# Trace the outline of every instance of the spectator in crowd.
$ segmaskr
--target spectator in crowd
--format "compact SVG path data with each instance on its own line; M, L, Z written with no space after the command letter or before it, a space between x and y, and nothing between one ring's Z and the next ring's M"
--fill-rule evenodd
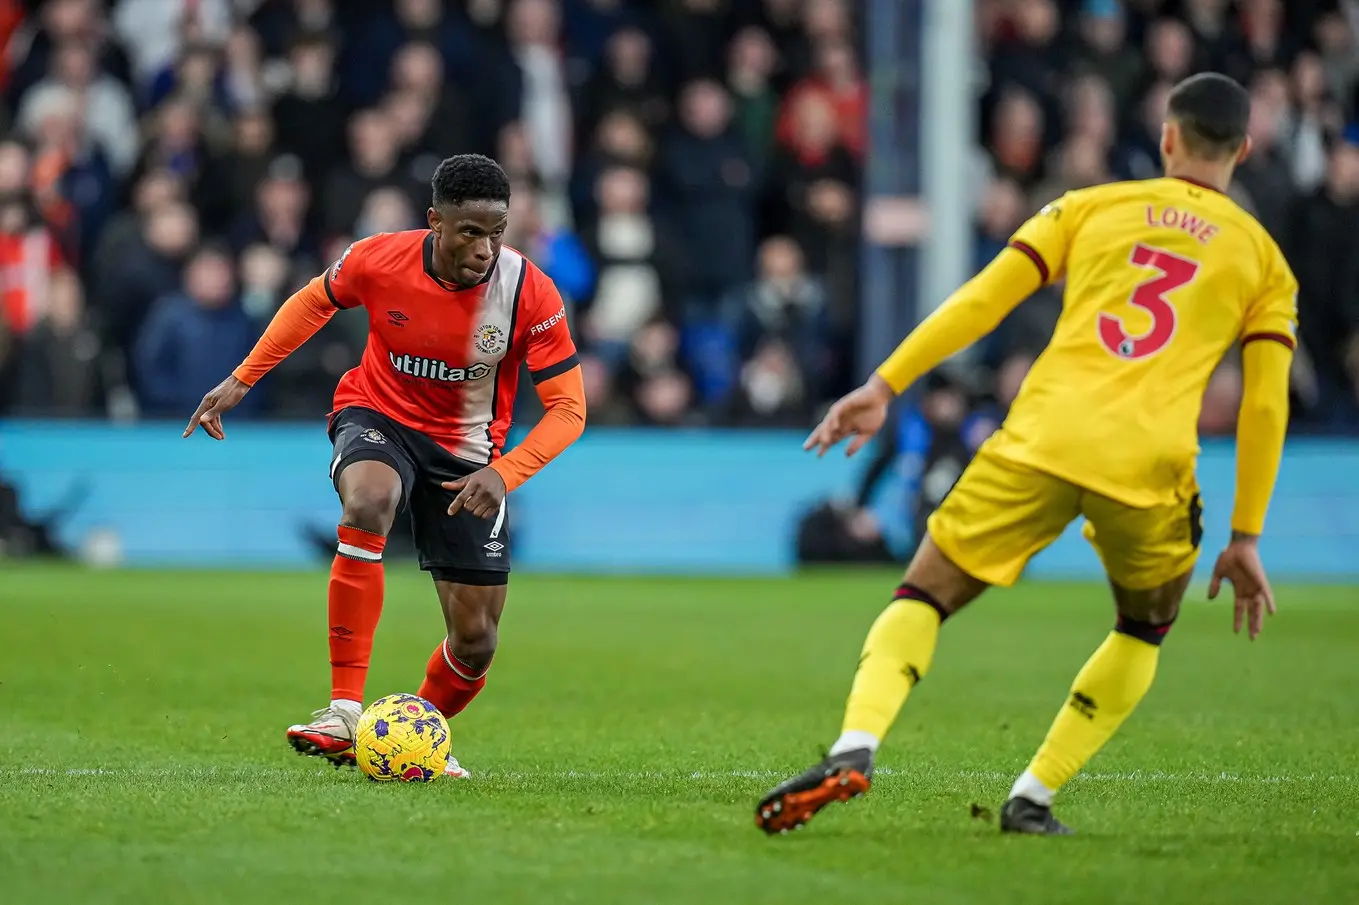
M521 251L550 277L568 305L588 299L594 287L595 269L584 245L575 233L563 227L550 225L543 218L536 189L530 183L514 186L510 204L509 221L504 242Z
M153 417L178 417L185 410L192 411L198 401L246 356L261 332L241 306L234 273L235 259L229 247L210 245L198 249L187 261L180 290L157 300L136 340L135 363L144 414ZM257 411L262 401L249 404L247 411Z
M230 0L120 0L113 10L113 27L121 45L130 55L134 90L148 96L155 81L163 72L176 66L186 45L201 44L211 46L222 46L230 35L232 13ZM94 0L83 0L91 6L102 6Z
M1232 195L1256 217L1272 236L1282 236L1286 228L1297 187L1290 174L1281 139L1283 120L1281 105L1273 99L1270 86L1281 74L1266 70L1257 77L1251 88L1252 108L1248 129L1252 145L1251 155L1237 170ZM1281 103L1287 103L1286 94Z
M682 303L686 317L701 319L713 315L722 296L749 276L754 250L755 179L742 142L731 128L732 111L730 98L720 83L705 79L686 84L680 96L678 126L669 136L657 161L666 210L674 222L674 231L685 238L686 259L682 264Z
M918 399L895 410L860 481L853 508L842 514L843 529L861 542L884 539L899 559L908 559L925 534L926 522L969 463L979 446L998 427L1001 414L955 375L940 369L925 376Z
M125 252L102 261L91 284L96 291L95 301L105 341L115 351L129 357L146 316L157 299L172 292L179 285L179 273L189 253L199 240L198 220L192 208L181 202L165 202L152 207L140 219L140 234L135 242L129 242Z
M26 92L19 103L15 122L20 130L34 134L52 109L69 103L72 96L81 101L87 139L99 147L106 156L112 176L122 179L130 172L137 159L139 141L135 110L129 90L115 78L99 70L94 49L86 44L71 41L58 47L52 55L52 70L48 76Z
M790 413L795 403L798 409L827 396L835 368L837 345L824 283L807 272L802 248L789 236L774 236L764 241L758 255L759 274L757 280L732 294L728 302L729 316L734 320L737 352L743 362L761 361L754 374L765 377L764 387L774 383L768 375L779 374L782 391L777 408L747 395L757 411ZM757 378L743 377L743 385ZM774 396L772 390L765 391L766 399Z
M648 127L655 128L663 125L670 112L669 92L657 68L655 50L650 37L641 27L629 26L618 29L608 40L602 65L586 85L584 106L577 122L585 135L594 134L600 121L608 112L620 111L632 114Z
M1297 56L1291 71L1291 83L1293 103L1291 111L1287 112L1283 129L1290 138L1290 154L1294 180L1300 190L1309 191L1321 184L1326 174L1326 136L1336 134L1344 125L1340 109L1330 101L1319 57L1311 53L1302 53Z
M1353 367L1355 350L1359 345L1359 128L1350 127L1330 150L1327 178L1321 187L1299 201L1283 245L1299 281L1299 335L1323 389L1318 416L1324 421L1353 419L1359 395L1359 375Z
M633 114L623 111L612 111L602 118L593 138L592 145L585 153L577 166L571 193L571 202L576 218L586 224L590 224L598 214L596 186L603 171L614 166L635 168L650 173L655 153L654 143L643 122Z
M44 310L29 329L18 349L16 412L23 415L54 417L87 415L94 405L97 377L97 360L100 344L87 319L81 285L75 272L67 267L51 273L47 288L47 298Z
M990 125L990 138L988 150L996 168L1027 187L1035 184L1042 176L1046 124L1042 107L1032 94L1020 88L1008 87L1003 89L996 103Z
M1089 0L1082 5L1078 21L1078 40L1075 51L1075 70L1099 78L1111 92L1115 109L1126 109L1133 104L1145 78L1145 59L1135 46L1127 42L1127 17L1119 0Z
M344 143L346 111L338 94L338 81L335 74L336 47L324 33L307 33L296 38L289 52L290 88L273 103L277 126L277 149L294 155L301 161L307 178L314 182L324 177L336 163Z
M84 105L81 96L62 86L49 99L29 135L35 146L31 175L31 189L45 220L56 232L65 254L73 260L82 260L90 251L106 220L112 215L116 201L114 176L102 148L86 134Z
M309 225L310 190L303 177L302 163L288 154L273 161L258 185L253 209L242 213L229 234L231 245L238 253L257 241L267 243L286 255L289 260L314 271L320 271L320 246Z
M29 343L43 344L40 336L53 307L53 282L72 276L58 242L37 215L24 192L11 190L0 197L0 337L0 405L14 405L23 401L20 393L27 360L33 353ZM12 169L23 165L22 149L12 144L0 149L0 177L7 175L13 180Z
M735 122L744 142L752 166L760 173L766 172L773 154L779 99L773 81L778 60L778 51L767 33L760 28L751 26L744 29L735 36L730 46L726 83L735 104Z
M443 155L487 151L488 147L463 86L445 81L445 61L433 43L411 42L400 48L393 59L390 92L418 101L426 127L415 140L420 149L438 148Z
M348 121L349 161L332 169L325 186L323 224L328 233L346 233L351 231L367 197L375 188L394 187L406 193L414 204L424 207L428 202L428 188L400 168L399 149L393 128L386 114L377 108L358 112Z
M680 339L678 331L667 321L657 318L638 329L631 338L625 367L620 380L623 390L631 399L635 408L635 418L642 424L654 426L677 426L693 422L693 384L684 369L679 356Z
M552 0L511 0L506 25L511 57L520 87L517 118L522 121L528 143L533 155L534 168L546 191L553 194L564 193L569 180L574 142L574 124L568 77L560 48L560 5Z
M348 42L345 53L344 74L347 98L352 105L362 107L376 104L387 89L393 60L404 45L415 42L429 43L440 52L447 72L456 73L458 78L470 76L475 71L468 61L480 59L472 30L453 5L436 0L396 0L389 10L382 10L360 19L350 34L362 34L362 40ZM319 27L329 27L330 11L309 10L303 14L311 17ZM286 25L278 30L286 32Z
M778 147L770 171L774 191L766 206L766 230L773 232L781 223L797 242L814 272L826 275L833 296L847 299L853 292L857 261L858 166L845 144L832 100L825 93L810 91L800 95L790 113L790 131Z
M806 108L806 97L818 97L828 105L834 117L836 143L848 150L856 161L862 158L866 148L868 95L867 85L860 76L854 51L845 41L820 45L817 52L817 67L814 73L796 84L784 97L776 134L783 145L795 145L802 139L798 136L800 111Z
M59 47L73 45L90 48L98 63L98 68L127 85L130 81L129 56L121 42L112 40L111 28L103 4L97 0L47 0L38 4L26 4L31 9L37 7L36 21L25 22L17 30L21 36L24 31L30 31L26 49L22 40L15 45L16 58L8 63L12 68L8 85L9 113L13 113L18 100L52 71L52 60Z
M586 236L587 246L599 269L592 300L584 319L577 322L584 337L606 361L617 362L627 348L629 338L644 324L662 314L664 310L662 282L657 262L661 253L658 231L648 209L650 187L645 173L640 169L619 165L604 171L596 182L599 213Z

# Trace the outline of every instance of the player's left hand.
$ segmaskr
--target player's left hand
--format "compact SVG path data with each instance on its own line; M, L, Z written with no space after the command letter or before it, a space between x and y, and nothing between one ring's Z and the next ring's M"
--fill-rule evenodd
M833 404L823 419L804 442L804 450L816 450L818 457L847 437L853 437L846 449L846 456L852 456L871 440L884 424L890 404L896 395L882 378L875 374L861 386Z
M1217 598L1224 580L1232 584L1235 597L1233 631L1239 634L1245 623L1250 640L1255 640L1261 632L1266 614L1273 616L1277 612L1273 594L1258 551L1256 538L1251 536L1239 536L1234 533L1232 540L1219 556L1213 571L1207 596L1210 601Z
M504 480L496 470L487 466L462 479L442 483L443 488L458 494L448 508L448 515L453 516L463 509L480 518L492 518L497 514L503 502L507 492Z

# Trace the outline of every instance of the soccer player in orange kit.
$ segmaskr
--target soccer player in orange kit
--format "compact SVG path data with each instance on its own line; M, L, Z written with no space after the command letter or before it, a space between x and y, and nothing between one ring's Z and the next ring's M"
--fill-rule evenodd
M580 436L586 419L582 378L561 297L550 279L520 253L502 244L510 195L509 179L497 162L479 155L459 155L443 161L434 174L427 229L377 235L353 243L327 271L286 301L242 366L205 397L183 433L186 438L200 425L213 439L225 439L221 416L237 404L260 378L317 332L338 309L365 308L370 333L361 364L341 377L328 428L334 448L329 470L343 507L328 597L332 689L330 705L316 712L311 723L289 727L286 738L299 753L326 757L338 766L355 762L352 745L384 594L383 547L394 520L403 508L410 512L421 568L432 574L448 632L430 657L419 693L450 717L464 709L482 689L497 645L497 627L505 601L511 554L506 497ZM516 448L503 456L521 366L525 361L546 413ZM447 774L462 778L469 774L451 757Z
M912 332L867 382L834 405L806 443L821 453L848 437L851 455L881 429L890 401L923 374L994 329L1009 312L1041 286L1065 278L1063 310L1051 341L1028 375L1001 429L985 443L928 523L928 533L889 605L867 635L841 731L825 760L769 792L756 807L756 824L771 834L798 828L829 803L858 796L870 788L875 753L913 687L929 670L941 623L993 585L1011 586L1028 562L1079 516L1107 571L1118 615L1114 629L1081 671L1040 749L1013 787L1001 813L1001 830L1037 834L1070 833L1051 813L1054 796L1110 739L1152 685L1163 639L1173 624L1196 562L1202 529L1196 477L1197 422L1207 381L1232 344L1241 343L1245 386L1238 425L1236 494L1231 540L1216 562L1208 597L1227 579L1235 590L1235 631L1246 621L1252 640L1275 605L1257 547L1278 470L1288 417L1288 383L1296 329L1296 281L1275 242L1257 222L1224 194L1236 166L1249 153L1247 92L1230 78L1208 72L1182 81L1171 93L1161 143L1165 177L1070 191L1023 225L1000 255Z

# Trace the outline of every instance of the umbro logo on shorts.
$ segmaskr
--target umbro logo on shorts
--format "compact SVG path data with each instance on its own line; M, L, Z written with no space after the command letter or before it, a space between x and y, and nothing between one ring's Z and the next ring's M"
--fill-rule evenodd
M499 557L506 546L498 541L493 540L482 547L488 552L488 556L493 557Z

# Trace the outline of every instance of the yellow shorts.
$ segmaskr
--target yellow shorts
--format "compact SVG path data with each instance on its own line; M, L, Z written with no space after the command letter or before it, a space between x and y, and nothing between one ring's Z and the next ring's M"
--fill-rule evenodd
M940 550L963 571L988 584L1008 587L1016 582L1032 557L1056 540L1079 515L1087 519L1082 533L1096 549L1112 582L1134 591L1160 587L1194 568L1202 532L1199 495L1195 492L1174 505L1149 509L1135 509L1056 477L995 455L982 448L936 511L928 519L928 533Z

